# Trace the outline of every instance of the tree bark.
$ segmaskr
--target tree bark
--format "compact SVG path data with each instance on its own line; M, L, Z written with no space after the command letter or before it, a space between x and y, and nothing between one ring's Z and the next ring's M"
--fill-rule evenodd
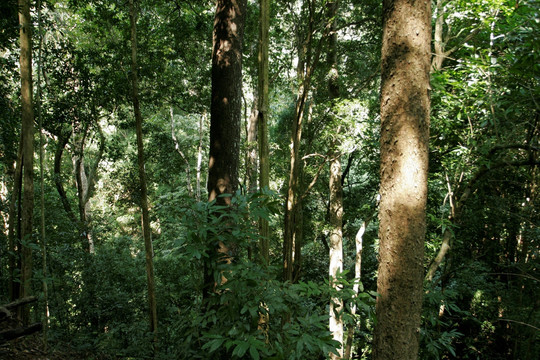
M227 194L234 195L239 185L238 175L239 167L239 152L242 100L242 48L247 1L217 0L213 34L211 115L208 181L207 185L209 202L215 201L219 205L231 205L231 196L219 196ZM208 298L210 293L216 289L212 268L214 264L205 261L203 293L203 298ZM232 262L230 251L233 245L219 241L213 261L219 261ZM221 281L225 282L226 278L221 274Z
M136 8L133 0L130 0L131 45L131 67L132 97L135 119L137 142L138 167L139 173L141 196L142 226L145 248L146 266L148 290L149 312L150 330L154 335L154 342L157 342L157 334L158 326L153 261L153 252L147 194L147 186L145 168L142 126L142 116L140 110L138 87L137 42L137 35L136 26L138 17Z
M269 155L268 132L269 104L269 0L260 0L259 35L258 64L258 133L259 155L259 189L262 191L269 188ZM267 219L260 219L259 228L261 238L260 243L260 253L266 264L269 262L269 225Z
M330 284L337 292L342 288L336 283L337 277L343 270L343 237L342 233L343 213L343 200L341 184L341 162L337 155L330 165L330 180L329 184L330 198L330 225L331 229L330 237L329 270ZM339 342L343 345L343 319L341 315L343 308L343 300L338 296L334 296L330 301L330 310L329 329L332 333L333 339ZM339 346L337 355L333 353L329 354L331 359L339 359L343 357L343 346Z
M313 22L313 15L310 4L309 22L308 31L305 42L299 40L298 47L299 57L297 69L297 75L300 85L298 92L295 110L295 116L292 125L292 130L290 140L290 158L289 177L284 220L283 270L283 280L293 282L295 273L298 273L299 268L299 264L294 264L294 256L300 256L297 250L301 250L301 239L299 239L297 230L302 227L301 220L300 198L299 194L301 161L300 154L300 147L302 136L303 120L305 107L310 89L312 70L315 65L310 63L311 57Z
M379 295L376 306L377 325L374 332L373 349L373 359L416 359L418 353L422 298L424 241L426 228L425 213L427 194L429 119L430 108L429 92L431 22L431 2L427 0L412 1L408 0L383 0L383 27L381 93L381 160L380 169L381 183L380 187L379 264L377 287Z
M234 194L238 186L240 127L242 100L242 45L244 30L244 23L246 8L246 1L217 0L213 34L211 118L208 186L209 201L215 200L220 204L230 204L230 197L218 197L223 194Z
M33 180L34 172L33 168L34 148L34 121L33 98L32 71L32 24L30 14L30 0L19 0L20 44L21 49L20 58L21 86L22 128L21 134L22 148L23 182L23 191L21 221L21 284L22 284L20 297L25 297L31 295L32 261L32 251L29 245L32 241L33 216L34 198L34 185ZM22 312L22 320L24 325L28 325L29 315L29 310L26 306Z
M343 202L341 157L339 150L340 141L338 140L332 145L329 178L329 212L330 232L329 255L329 282L335 291L339 291L340 287L337 282L337 277L343 270ZM335 103L340 96L338 78L337 45L337 36L335 18L337 14L338 6L338 1L331 1L326 4L327 16L329 20L330 34L329 38L328 54L327 52L329 69L328 78L328 90L332 108L331 113L333 117ZM329 354L331 359L335 360L343 358L343 318L341 314L343 310L343 300L338 296L334 296L330 299L329 308L329 329L332 334L334 340L338 341L341 345L337 350L337 354L333 353Z
M257 144L258 126L258 121L257 96L255 96L252 107L251 113L248 119L246 130L247 134L246 165L246 188L248 192L255 193L258 188L258 181L257 183L258 176L257 172L258 158L258 148Z

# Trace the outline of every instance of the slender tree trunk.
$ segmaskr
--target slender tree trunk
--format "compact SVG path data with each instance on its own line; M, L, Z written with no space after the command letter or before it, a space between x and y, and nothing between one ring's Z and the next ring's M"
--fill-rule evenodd
M82 134L75 134L77 126L73 126L75 142L75 150L72 159L77 188L79 209L79 226L80 236L83 242L83 246L87 246L88 251L91 255L95 253L91 222L91 207L90 200L93 195L97 174L98 167L103 155L105 147L105 139L100 126L96 120L97 133L100 141L97 155L93 163L87 165L85 159L85 145L90 129L90 125L86 125ZM67 199L62 200L67 203Z
M199 201L201 200L201 170L202 166L203 146L203 127L206 117L206 113L202 114L199 120L199 141L197 153L197 158L196 191L196 200Z
M343 270L343 250L342 233L343 203L341 183L341 163L338 155L335 157L330 164L330 180L329 184L330 198L330 241L329 246L330 250L329 259L329 270L330 284L337 292L342 288L336 283L337 277ZM334 296L330 301L330 310L329 329L332 333L333 339L343 344L343 319L341 313L343 309L343 300L338 296ZM330 359L340 359L343 355L343 346L338 347L338 355L331 353Z
M330 231L329 256L329 276L330 284L337 292L342 288L336 283L337 277L343 270L343 239L342 235L343 213L342 175L340 154L339 153L339 141L337 141L331 150L331 156L329 178L329 209ZM338 5L337 1L331 1L326 4L327 15L331 32L329 37L328 58L329 73L328 76L328 88L332 108L334 108L335 102L340 97L338 79L337 46L337 33L335 30L335 18L337 14ZM343 301L339 296L335 296L330 299L329 310L329 329L331 332L334 340L338 341L341 345L338 349L338 354L330 353L330 359L341 359L343 355L343 318L341 314L343 310ZM333 115L334 109L331 112Z
M44 145L43 126L41 112L41 79L42 57L42 50L43 40L41 16L41 0L37 0L38 29L39 35L37 71L37 114L39 126L39 144L40 182L40 209L41 235L42 269L43 276L42 285L44 302L43 323L43 341L46 354L48 350L49 307L48 300L48 289L47 278L48 274L47 263L47 246L46 242L45 213L44 179Z
M180 148L178 141L176 137L174 125L174 113L172 105L170 107L171 129L171 136L175 145L175 148L184 161L186 165L186 184L189 198L193 196L193 191L191 181L191 168L188 160Z
M475 37L480 32L480 28L475 29L466 36L458 41L458 44L448 50L446 46L449 39L453 36L450 33L450 26L445 34L444 30L446 10L445 10L444 6L451 1L437 0L435 9L436 15L434 32L433 57L431 61L431 72L437 72L442 70L445 60L466 43Z
M142 116L140 110L138 89L137 46L137 37L136 26L138 17L136 7L134 0L130 0L131 43L132 47L131 57L132 87L132 96L136 127L138 163L141 197L142 225L143 234L145 245L146 268L147 276L149 308L150 331L154 333L154 342L157 342L157 334L158 326L153 261L153 252L147 194L147 187L145 169L142 126Z
M22 152L23 142L20 140L15 167L13 185L11 196L9 215L8 234L8 238L9 260L8 264L9 268L9 292L10 300L14 301L19 298L20 290L20 282L16 280L15 271L18 267L19 263L19 244L18 240L20 233L20 202L22 182Z
M420 318L423 292L423 257L426 222L425 211L427 196L427 179L430 105L429 100L429 89L431 22L431 1L423 0L412 2L408 0L383 0L383 29L381 95L381 183L380 188L379 265L377 285L378 298L376 306L377 324L374 334L373 349L373 359L416 359L418 354Z
M445 51L445 45L443 41L444 13L445 15L443 0L437 0L436 5L436 15L434 35L434 53L431 65L431 71L440 71L442 68L443 62L446 56Z
M58 137L54 160L54 180L56 187L58 193L65 211L69 218L72 222L74 226L78 226L78 222L76 217L72 209L66 194L63 184L61 175L61 171L62 157L64 150L69 140L69 135L63 135L61 132Z
M259 34L258 63L258 133L259 155L259 190L269 189L269 154L268 131L269 105L269 0L260 0ZM260 253L266 264L269 262L269 225L267 219L261 219L259 225L261 239L260 240Z
M358 296L360 286L361 278L362 253L363 249L363 238L366 229L371 219L366 219L368 220L363 221L361 226L355 237L355 282L353 286L353 291L354 297ZM345 353L343 358L347 360L351 358L352 349L352 345L354 337L354 331L356 326L353 324L349 324L347 328L347 336L345 349ZM354 316L357 310L355 304L351 308L351 314Z
M299 205L300 167L301 169L300 147L302 136L302 132L304 112L309 92L310 82L310 74L308 79L304 78L303 66L299 65L298 76L302 83L299 89L295 112L295 116L292 126L290 152L290 167L284 222L283 272L284 281L293 281L293 276L298 269L298 264L294 265L294 254L299 243L299 239L297 239L297 229L301 226L300 222ZM312 41L310 36L307 41Z
M258 160L257 133L258 124L257 95L253 102L251 113L246 124L247 139L246 160L246 188L251 193L255 193L258 188L257 176Z
M290 152L290 168L287 195L285 207L284 224L283 267L283 281L293 281L300 276L300 263L294 261L301 259L302 201L304 195L300 194L300 186L301 166L300 147L302 136L303 119L306 105L311 88L311 81L313 73L319 62L323 42L329 34L330 27L327 27L325 32L319 40L314 55L312 50L314 29L314 4L311 0L307 3L309 13L308 28L305 41L298 39L298 46L299 57L297 69L297 77L300 84L295 109L295 115L292 126Z
M20 57L22 124L21 140L23 144L22 151L23 177L23 192L21 222L21 279L22 289L20 297L31 296L32 260L32 252L30 244L32 241L33 213L34 201L33 165L34 149L34 124L32 72L32 38L30 10L30 0L19 0L20 44L21 50ZM23 324L27 326L29 319L29 309L25 305L22 315Z

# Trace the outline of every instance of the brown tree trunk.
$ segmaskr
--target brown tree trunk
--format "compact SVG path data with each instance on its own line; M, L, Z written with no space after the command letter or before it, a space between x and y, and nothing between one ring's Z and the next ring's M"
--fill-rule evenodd
M255 96L252 107L251 112L246 125L247 138L246 161L245 160L246 166L246 188L248 192L255 193L258 188L258 173L257 169L258 161L258 146L257 148L258 123L257 96Z
M226 194L234 195L238 187L239 153L242 100L242 47L246 9L247 4L246 0L233 1L229 0L217 0L213 34L211 113L208 184L208 201L215 201L220 205L231 205L231 196L219 196ZM214 275L210 269L209 264L205 263L204 277L203 298L207 298L211 291L215 289ZM226 244L220 241L216 251L217 261L231 262L230 251L234 244ZM222 274L222 282L227 281Z
M259 34L258 65L258 133L259 155L259 190L269 189L269 155L268 132L269 102L269 5L269 0L260 0ZM260 234L261 238L260 243L260 253L266 264L269 262L269 225L267 219L261 219L259 223Z
M383 27L381 93L381 165L380 169L381 183L380 187L379 264L377 287L378 297L376 306L377 324L374 334L373 347L373 359L416 359L418 354L423 277L423 261L425 230L425 211L427 196L427 181L430 103L429 98L430 48L431 30L431 2L427 0L412 1L406 0L383 0Z
M230 198L218 196L224 194L234 194L238 186L240 127L242 100L242 45L244 30L244 23L246 8L246 1L217 0L213 37L211 115L208 187L209 201L215 200L221 204L230 204Z
M301 241L298 237L298 231L302 226L301 222L300 181L300 172L301 167L300 148L305 107L310 89L312 71L308 71L314 67L310 62L311 58L312 34L313 28L312 11L310 11L309 28L305 43L299 40L298 47L299 57L297 69L297 76L300 83L295 110L295 116L292 125L292 129L290 141L290 162L288 187L285 207L284 222L283 268L283 280L292 282L299 269L299 264L294 264L295 255L300 258ZM308 70L306 74L306 67Z
M21 134L22 148L23 181L22 186L23 195L22 202L21 225L21 232L20 236L21 244L21 290L20 297L25 297L31 295L32 261L32 251L30 245L32 238L34 195L33 171L34 145L34 124L32 72L32 39L30 9L30 0L19 0L20 44L21 49L20 58L21 86L22 128ZM29 308L25 307L22 313L22 318L23 324L27 325L29 320Z
M140 110L138 87L137 60L137 34L136 30L137 18L137 11L133 0L130 0L131 43L132 47L131 59L132 85L132 98L135 117L137 142L138 165L141 195L142 227L145 246L146 268L147 276L150 326L150 330L154 335L154 342L157 342L157 332L158 326L153 262L153 250L148 206L146 177L144 165L144 154L142 124L142 116Z

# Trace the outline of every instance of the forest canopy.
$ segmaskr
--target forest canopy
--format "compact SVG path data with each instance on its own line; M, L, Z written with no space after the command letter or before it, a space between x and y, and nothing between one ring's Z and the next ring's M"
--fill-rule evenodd
M539 227L540 103L540 3L535 0L236 0L4 0L0 6L0 357L8 359L385 359L540 359Z

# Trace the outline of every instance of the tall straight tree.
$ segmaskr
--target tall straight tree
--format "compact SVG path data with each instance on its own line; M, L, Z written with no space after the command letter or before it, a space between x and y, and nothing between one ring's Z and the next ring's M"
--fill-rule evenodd
M268 132L269 87L269 23L269 0L260 0L259 35L258 62L258 132L259 154L259 165L260 169L259 173L259 186L261 190L269 187L269 155ZM267 264L269 260L269 245L268 241L269 231L269 225L267 219L261 219L259 224L261 237L260 244L260 248L261 256Z
M332 287L339 292L339 286L337 282L337 275L343 271L343 204L341 158L338 143L332 145L331 154L329 181L329 212L330 228L329 261L329 280ZM336 19L338 7L338 1L330 1L326 4L330 30L327 58L329 71L328 78L328 85L329 97L332 102L331 106L335 108L335 103L339 96L337 52L337 42ZM336 296L330 298L329 309L329 329L332 333L333 339L343 344L343 319L341 315L343 308L343 300ZM337 353L330 353L330 359L341 359L343 356L343 346L341 346L337 349Z
M211 112L208 187L209 200L221 205L231 205L231 197L219 196L225 194L234 194L238 188L239 152L242 97L242 48L247 0L217 0L213 34L212 66L211 75L212 86L211 99ZM214 276L205 262L203 298L207 298L215 285ZM226 244L220 241L217 249L218 255L230 261L229 252L231 244ZM222 275L222 282L226 280Z
M137 19L137 12L135 0L130 0L131 46L132 44L131 62L132 99L135 117L137 144L138 166L139 174L141 197L142 225L143 234L145 245L146 266L148 290L150 331L154 333L154 341L157 341L157 311L154 274L153 261L153 250L151 234L147 193L147 186L145 168L142 127L142 116L140 110L138 87L137 58L137 33L136 29Z
M216 199L219 204L230 204L230 198L218 196L224 194L234 194L238 186L240 127L242 99L242 46L246 5L246 0L217 0L213 33L211 114L208 186L209 201Z
M425 215L427 191L429 125L430 106L429 91L431 24L431 0L383 0L383 26L381 84L380 187L379 263L377 289L380 296L377 300L376 311L378 321L374 335L373 359L416 359L418 354L422 298L424 238L426 228Z
M20 46L21 103L22 117L20 156L18 158L17 170L22 176L22 202L21 211L16 222L20 222L20 230L19 235L21 254L21 285L19 297L22 298L31 295L32 259L32 252L30 244L32 239L34 196L33 169L34 147L34 122L33 99L32 70L32 24L30 14L30 0L19 0ZM26 305L21 314L22 321L26 325L29 319L29 310Z

